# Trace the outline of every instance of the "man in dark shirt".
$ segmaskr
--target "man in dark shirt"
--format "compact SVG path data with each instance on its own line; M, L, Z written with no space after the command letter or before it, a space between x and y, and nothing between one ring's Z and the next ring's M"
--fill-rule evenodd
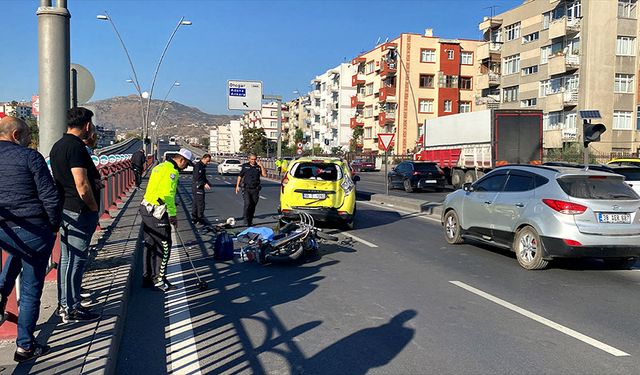
M58 269L59 314L64 322L85 322L98 320L99 316L92 313L81 305L81 285L85 267L88 257L90 241L98 222L98 204L100 191L95 182L100 180L100 175L85 147L83 140L91 137L94 130L92 122L93 113L84 107L69 109L67 116L67 131L59 141L54 144L50 153L51 169L59 191L64 198L61 233L61 257Z
M61 219L61 209L59 196L43 156L35 150L24 147L31 142L31 133L29 127L22 120L12 117L5 117L0 122L0 175L7 176L0 185L0 247L9 253L0 276L0 318L4 319L7 300L15 285L16 279L21 273L21 287L19 304L18 331L14 360L20 362L30 360L48 352L48 346L39 344L35 340L34 333L40 310L40 303L47 267Z
M241 171L237 179L235 191L237 195L242 187L244 203L244 219L247 227L252 227L255 209L259 199L259 194L261 187L260 177L266 177L266 170L259 161L257 163L257 155L251 152L248 157L248 163L243 164Z
M143 148L134 153L131 160L132 168L134 172L135 176L135 182L136 188L140 188L140 186L142 179L142 174L144 170L144 166L146 159Z
M204 218L205 202L205 189L210 190L210 184L206 176L206 168L211 159L211 155L205 154L198 162L194 164L194 167L192 179L193 199L192 216L192 224L207 224Z

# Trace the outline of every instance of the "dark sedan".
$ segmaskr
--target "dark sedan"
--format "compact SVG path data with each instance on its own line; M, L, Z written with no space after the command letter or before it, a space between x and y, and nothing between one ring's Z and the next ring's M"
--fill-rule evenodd
M399 164L388 173L389 188L402 188L407 192L411 192L415 189L433 188L436 191L441 191L445 188L446 179L443 171L436 163L428 162L404 161Z

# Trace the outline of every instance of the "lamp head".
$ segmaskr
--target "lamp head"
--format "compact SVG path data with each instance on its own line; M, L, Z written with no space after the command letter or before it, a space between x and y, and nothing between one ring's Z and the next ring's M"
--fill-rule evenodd
M109 20L109 17L106 15L98 15L95 17L99 20Z

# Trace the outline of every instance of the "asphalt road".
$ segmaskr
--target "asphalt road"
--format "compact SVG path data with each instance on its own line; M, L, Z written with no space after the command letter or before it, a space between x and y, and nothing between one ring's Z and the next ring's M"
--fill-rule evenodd
M428 218L384 209L365 202L359 202L356 230L337 234L342 239L356 239L352 244L322 245L319 257L299 264L261 266L237 261L213 262L211 235L194 233L184 214L190 207L189 177L182 177L180 187L180 232L201 276L208 282L208 291L197 291L194 275L181 248L174 248L169 270L171 279L180 289L165 295L140 289L140 274L134 281L117 373L138 373L363 374L637 374L640 367L639 315L640 307L640 270L609 271L598 261L561 262L544 271L527 271L519 267L512 253L472 244L453 246L446 243L439 223ZM235 176L213 176L214 187L207 195L207 214L211 221L241 216L242 201L233 191ZM279 185L265 182L257 212L256 224L274 225Z
M358 174L361 179L358 183L357 186L358 193L365 199L367 195L376 194L386 194L386 181L384 171L377 171L375 172L359 172ZM409 193L397 188L388 190L390 195L419 199L432 202L442 202L448 193L453 191L453 187L449 186L442 192L436 192L431 189L420 190Z

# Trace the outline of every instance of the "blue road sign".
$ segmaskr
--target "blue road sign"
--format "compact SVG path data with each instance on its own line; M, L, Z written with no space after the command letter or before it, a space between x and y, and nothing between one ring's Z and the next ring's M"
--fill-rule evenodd
M246 89L244 88L229 88L229 96L245 97L246 95Z

